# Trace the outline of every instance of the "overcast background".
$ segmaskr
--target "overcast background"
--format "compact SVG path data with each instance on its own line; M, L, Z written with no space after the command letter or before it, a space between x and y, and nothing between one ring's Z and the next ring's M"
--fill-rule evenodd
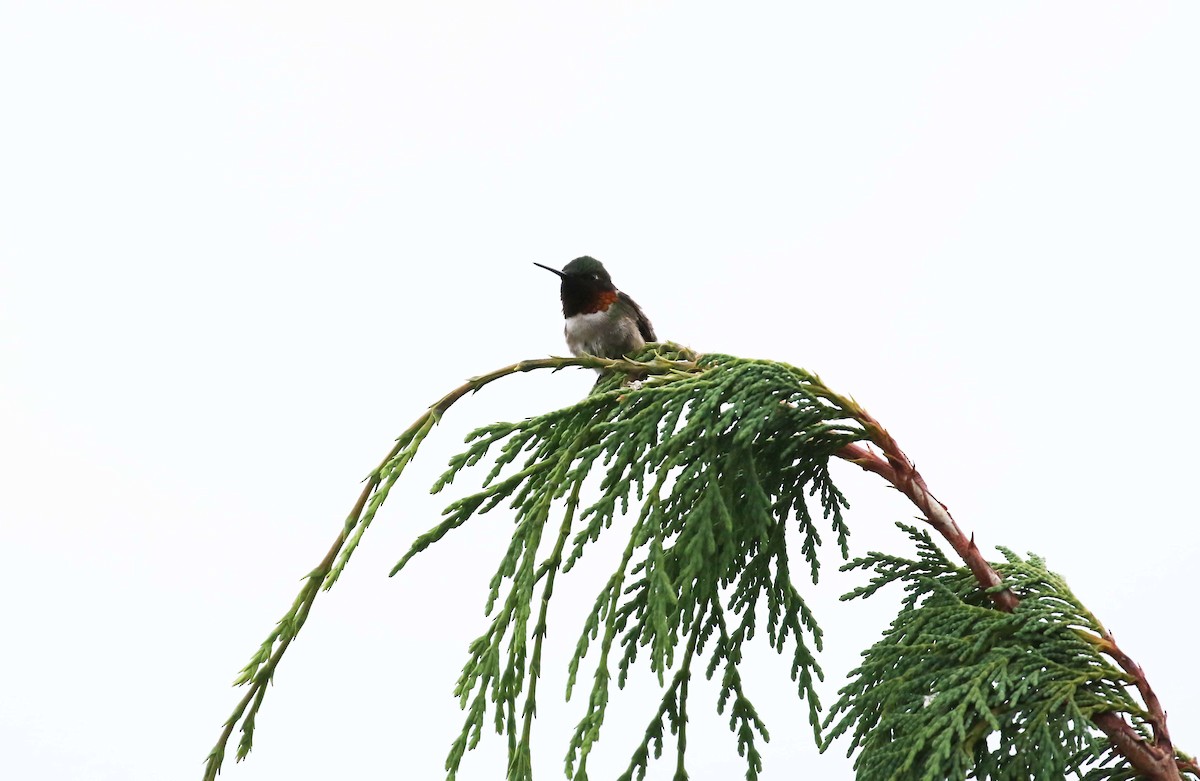
M0 754L11 779L199 779L203 760L240 695L229 684L329 546L368 471L421 409L466 377L523 358L565 353L555 278L533 266L594 254L651 315L660 335L704 350L778 359L809 368L883 420L967 530L993 555L994 544L1042 553L1144 667L1166 706L1177 745L1200 751L1194 573L1200 542L1196 504L1196 283L1200 166L1200 7L1195 3L605 3L7 2L0 13L0 547L5 563L0 612ZM478 484L479 471L432 499L426 489L473 426L570 404L590 388L590 372L513 377L460 404L432 434L336 589L322 596L269 691L249 761L225 767L226 779L436 779L462 716L451 693L469 641L484 630L484 591L511 526L499 511L454 534L390 581L386 572L451 499ZM561 700L566 658L614 550L611 544L562 583L554 605L534 749L538 778L559 778L567 737L585 702ZM783 660L766 651L750 658L747 684L771 730L764 779L851 776L844 745L818 756ZM842 606L835 598L861 580L839 574L830 548L820 587L802 584L827 632L825 702L893 615L896 594ZM843 467L835 474L851 498L852 552L912 550L893 525L915 512L871 476ZM694 687L690 772L695 780L739 778L745 769L708 686ZM593 766L598 779L623 769L659 695L645 675L615 699ZM490 734L465 763L462 779L501 778L504 740Z

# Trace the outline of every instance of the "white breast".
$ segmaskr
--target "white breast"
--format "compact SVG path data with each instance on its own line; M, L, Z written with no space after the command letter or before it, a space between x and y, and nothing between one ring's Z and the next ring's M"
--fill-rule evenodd
M640 349L645 343L634 320L630 318L614 318L607 311L587 314L578 314L566 319L564 331L569 348L573 354L579 355L584 353L604 357L617 357Z
M586 314L578 314L566 319L564 331L569 348L574 355L585 353L595 355L603 353L604 336L609 325L609 317L606 311Z

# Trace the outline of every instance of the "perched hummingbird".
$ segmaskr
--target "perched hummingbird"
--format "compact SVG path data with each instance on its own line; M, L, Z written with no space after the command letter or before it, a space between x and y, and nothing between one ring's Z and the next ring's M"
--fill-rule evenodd
M652 325L640 307L627 295L616 288L604 266L597 260L589 256L582 256L571 261L560 271L539 263L534 264L559 276L561 280L561 296L565 326L564 331L568 347L574 355L588 354L608 358L619 358L641 349L648 342L656 341Z

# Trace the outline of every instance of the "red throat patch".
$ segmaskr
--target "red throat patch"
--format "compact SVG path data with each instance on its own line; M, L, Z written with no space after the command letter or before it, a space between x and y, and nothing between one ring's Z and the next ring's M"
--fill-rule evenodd
M619 299L617 291L602 291L596 295L586 308L581 310L580 314L589 314L607 311L610 306Z

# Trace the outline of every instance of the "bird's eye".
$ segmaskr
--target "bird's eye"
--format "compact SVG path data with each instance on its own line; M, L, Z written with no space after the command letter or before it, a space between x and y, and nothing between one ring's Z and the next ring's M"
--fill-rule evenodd
M594 273L590 276L595 280L599 280L599 278L600 278L598 273Z

